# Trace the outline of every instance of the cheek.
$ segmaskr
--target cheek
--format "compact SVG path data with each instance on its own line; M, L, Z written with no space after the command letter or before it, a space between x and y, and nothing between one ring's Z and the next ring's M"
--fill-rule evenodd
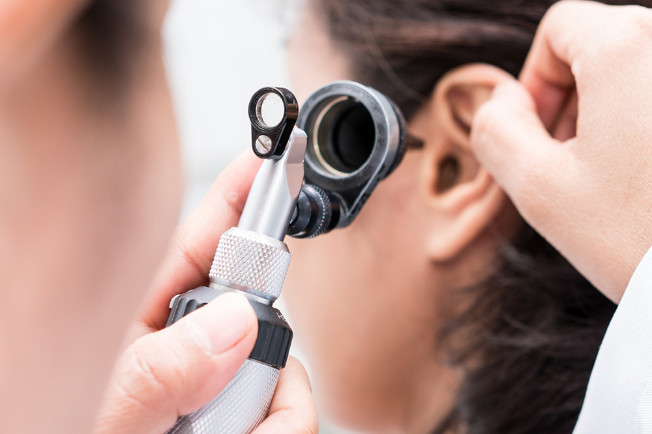
M350 227L336 230L326 235L310 240L287 240L292 256L285 293L292 317L304 323L309 330L322 334L324 338L335 338L336 333L331 333L332 325L324 327L332 321L335 313L338 322L336 328L357 321L362 322L387 301L383 288L389 286L397 275L397 270L404 267L403 261L409 263L410 253L406 254L401 234L406 235L399 222L405 218L404 213L396 209L389 213L385 204L392 200L381 192L377 192ZM313 342L318 346L323 342ZM304 334L301 329L297 335Z
M423 252L421 234L424 222L420 222L416 195L404 194L411 187L400 179L394 179L379 187L352 226L312 240L291 240L289 244L293 257L284 295L298 342L315 374L315 390L340 421L377 414L387 408L385 400L401 387L403 366L395 364L396 356L419 333L411 324L420 316L431 310L419 292L430 283L428 265Z

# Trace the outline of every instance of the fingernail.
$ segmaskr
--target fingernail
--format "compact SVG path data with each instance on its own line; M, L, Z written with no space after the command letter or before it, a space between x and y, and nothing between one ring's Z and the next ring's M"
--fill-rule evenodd
M249 334L253 328L256 320L252 308L247 300L243 295L235 293L228 293L219 297L206 306L198 310L192 321L202 335L206 337L208 346L212 354L217 355L224 353L237 344Z

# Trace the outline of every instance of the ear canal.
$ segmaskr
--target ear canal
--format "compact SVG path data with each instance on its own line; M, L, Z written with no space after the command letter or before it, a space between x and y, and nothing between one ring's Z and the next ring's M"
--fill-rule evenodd
M435 188L437 193L440 194L445 192L454 187L459 180L461 169L459 160L455 156L449 155L440 161L438 169L439 177L438 175Z

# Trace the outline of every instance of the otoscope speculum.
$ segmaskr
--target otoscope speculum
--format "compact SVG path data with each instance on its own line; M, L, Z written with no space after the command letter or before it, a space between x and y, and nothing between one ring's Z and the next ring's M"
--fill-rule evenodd
M400 112L388 98L376 90L355 82L343 81L324 86L311 95L303 105L298 115L297 128L306 132L308 139L305 160L305 184L317 188L303 188L288 234L300 238L311 237L334 229L348 226L355 218L379 182L390 174L400 163L407 148L407 136L405 122ZM310 220L302 215L308 207L309 203L313 214L321 215L329 221L305 226L298 223ZM323 212L326 200L331 211Z

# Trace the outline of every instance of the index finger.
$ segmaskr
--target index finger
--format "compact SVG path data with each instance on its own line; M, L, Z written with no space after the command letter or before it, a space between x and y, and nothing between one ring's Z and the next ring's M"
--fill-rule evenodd
M153 291L149 294L140 319L148 329L144 332L159 330L166 324L169 303L174 296L199 286L207 284L209 271L212 263L220 236L230 228L236 226L243 209L254 178L261 163L260 159L256 158L250 150L236 159L218 178L200 205L177 229L171 248L163 262L154 282Z
M570 92L581 79L579 75L582 69L582 62L588 57L599 51L605 41L617 39L621 36L614 24L614 13L623 7L615 7L588 1L564 1L554 4L544 17L537 32L530 52L521 73L520 80L535 100L540 118L548 128L552 127L563 108Z
M291 356L286 366L281 372L277 388L271 404L268 417L254 432L254 434L268 434L281 433L292 434L296 433L306 434L318 432L318 418L308 375L300 362Z

